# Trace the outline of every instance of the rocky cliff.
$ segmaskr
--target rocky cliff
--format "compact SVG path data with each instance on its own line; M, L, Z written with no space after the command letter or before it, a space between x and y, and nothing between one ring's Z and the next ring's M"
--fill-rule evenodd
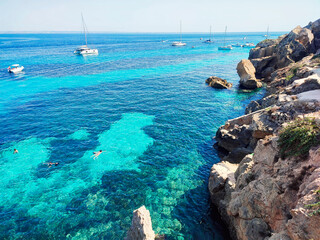
M256 71L250 70L250 74L246 76L241 71L240 78L254 78L251 73L255 73L255 77L268 83L266 96L260 100L251 102L246 109L246 115L227 121L225 125L220 127L216 134L217 146L226 153L221 162L214 165L211 170L209 182L209 189L212 201L218 208L224 220L229 226L231 235L234 239L295 240L301 239L312 240L320 239L320 201L319 197L320 181L320 19L303 28L299 26L286 35L282 36L275 40L266 40L260 43L250 51L249 59Z

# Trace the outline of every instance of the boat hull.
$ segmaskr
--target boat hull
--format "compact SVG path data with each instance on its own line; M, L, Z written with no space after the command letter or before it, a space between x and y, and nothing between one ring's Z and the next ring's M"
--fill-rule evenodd
M177 47L182 46L186 46L186 43L178 42L174 42L173 41L172 46L179 46Z
M16 73L20 72L25 68L23 66L19 66L21 67L13 68L9 69L8 72L11 73Z
M96 55L98 54L98 50L96 49L86 49L84 50L76 50L75 49L74 54L79 55Z

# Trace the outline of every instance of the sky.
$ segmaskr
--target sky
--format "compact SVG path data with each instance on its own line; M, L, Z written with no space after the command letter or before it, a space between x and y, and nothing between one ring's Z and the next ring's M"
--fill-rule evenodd
M82 12L89 32L178 32L181 19L183 32L208 32L211 24L214 32L223 32L225 27L228 26L228 32L265 32L269 24L270 32L289 31L298 25L304 26L320 18L320 0L204 0L81 0L0 0L0 32L14 31L37 32L61 31L66 32L81 31L81 14Z

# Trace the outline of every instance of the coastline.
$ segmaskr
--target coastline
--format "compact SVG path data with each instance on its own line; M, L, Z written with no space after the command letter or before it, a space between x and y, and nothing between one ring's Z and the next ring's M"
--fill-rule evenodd
M320 233L316 222L319 222L320 216L316 214L311 216L311 210L304 206L316 203L317 199L317 191L320 187L320 148L318 143L311 147L309 153L302 156L282 156L279 141L289 122L307 119L314 119L316 125L320 123L320 99L320 65L320 19L303 28L298 26L288 34L280 37L276 40L266 40L259 43L256 48L250 50L249 63L254 66L254 72L246 71L246 80L250 78L260 82L260 78L267 86L266 96L257 101L253 101L247 106L246 115L227 121L225 125L220 127L216 134L217 146L227 152L220 162L212 166L208 186L213 204L217 207L223 219L229 227L229 231L233 239L287 239L319 239Z

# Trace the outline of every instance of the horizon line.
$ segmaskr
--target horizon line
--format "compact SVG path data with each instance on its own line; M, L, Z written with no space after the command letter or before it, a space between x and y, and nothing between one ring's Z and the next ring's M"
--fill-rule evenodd
M65 34L70 33L84 33L80 31L0 31L0 34L11 34L30 33L44 33L48 34L61 33ZM147 34L145 33L154 34L179 34L181 33L175 32L123 32L95 31L91 31L88 33L100 33L119 34ZM234 31L232 32L227 32L230 33L265 33L265 31ZM185 32L181 34L206 34L208 33L206 32ZM268 33L281 33L288 32L290 31L272 31ZM214 32L214 34L219 33L224 33L224 31Z

